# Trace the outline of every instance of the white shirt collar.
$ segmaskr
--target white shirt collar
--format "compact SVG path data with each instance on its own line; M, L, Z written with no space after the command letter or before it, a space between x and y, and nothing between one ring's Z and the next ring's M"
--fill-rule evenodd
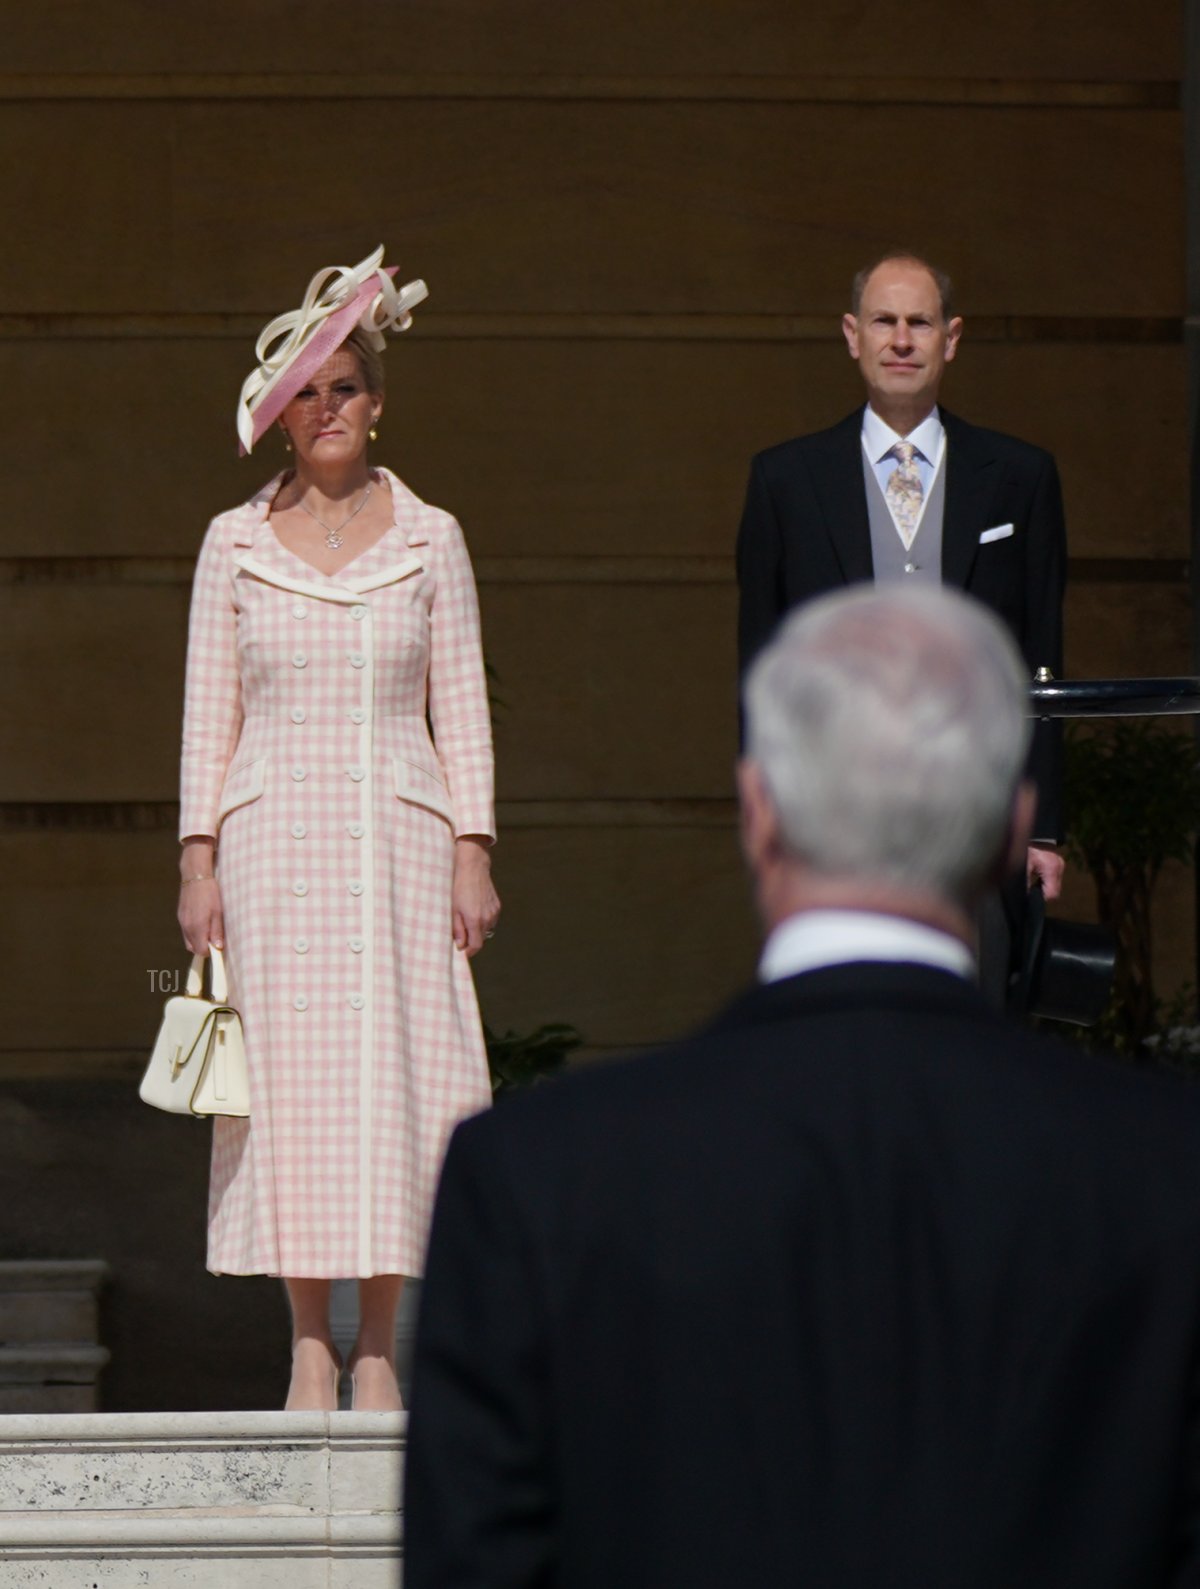
M761 982L771 982L803 972L839 964L859 962L899 962L929 965L973 981L976 974L974 958L962 942L939 930L899 917L865 911L831 910L800 911L776 926L767 939L757 971Z
M919 453L931 464L937 464L944 440L944 427L937 407L907 436L898 435L868 404L864 409L862 427L863 446L871 463L877 463L887 456L896 443L907 440L913 443Z

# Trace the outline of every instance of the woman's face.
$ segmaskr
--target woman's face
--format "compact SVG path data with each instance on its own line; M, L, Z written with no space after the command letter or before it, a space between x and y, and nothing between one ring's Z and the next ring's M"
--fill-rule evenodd
M369 431L382 412L382 397L367 391L358 357L352 350L344 346L335 351L315 375L285 406L280 423L300 460L317 465L346 464L358 458L366 449Z

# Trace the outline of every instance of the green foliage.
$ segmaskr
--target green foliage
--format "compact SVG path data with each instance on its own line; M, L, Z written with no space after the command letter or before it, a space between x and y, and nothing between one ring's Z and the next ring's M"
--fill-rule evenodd
M541 1082L561 1070L569 1053L582 1044L583 1038L573 1026L563 1023L548 1023L527 1034L521 1035L509 1030L501 1036L494 1033L485 1025L484 1032L494 1095Z
M491 1080L493 1096L538 1083L559 1072L563 1067L569 1054L583 1043L583 1039L574 1027L565 1023L547 1023L524 1035L510 1030L498 1036L485 1023L483 1027ZM503 718L508 704L498 692L500 677L493 665L485 660L484 669L487 683L489 707L494 726Z
M1162 1023L1163 1011L1153 983L1152 897L1162 866L1169 861L1185 863L1193 858L1200 821L1200 763L1193 734L1157 719L1121 719L1094 726L1071 725L1066 736L1066 802L1069 830L1067 849L1070 859L1086 868L1095 883L1098 916L1117 936L1118 945L1113 1002L1103 1021L1103 1038L1118 1051L1138 1053L1144 1040Z
M1185 862L1191 859L1200 822L1200 778L1196 745L1191 733L1168 728L1158 719L1119 719L1098 730L1072 726L1067 735L1066 797L1070 823L1067 852L1091 871L1099 864L1110 870L1129 865L1150 868L1155 875L1167 859Z

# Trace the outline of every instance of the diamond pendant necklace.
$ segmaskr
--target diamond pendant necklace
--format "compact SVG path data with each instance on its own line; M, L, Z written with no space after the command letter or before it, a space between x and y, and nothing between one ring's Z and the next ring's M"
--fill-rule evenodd
M331 550L338 550L344 543L343 532L348 525L365 507L373 489L373 482L369 481L361 501L348 515L339 526L330 526L308 506L301 497L296 504L325 531L324 544Z

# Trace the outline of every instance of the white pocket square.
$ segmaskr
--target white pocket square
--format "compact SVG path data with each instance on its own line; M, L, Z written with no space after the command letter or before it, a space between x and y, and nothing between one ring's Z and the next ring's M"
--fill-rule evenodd
M1014 526L1012 522L987 529L981 533L979 540L980 545L996 541L1013 536L1014 532Z

